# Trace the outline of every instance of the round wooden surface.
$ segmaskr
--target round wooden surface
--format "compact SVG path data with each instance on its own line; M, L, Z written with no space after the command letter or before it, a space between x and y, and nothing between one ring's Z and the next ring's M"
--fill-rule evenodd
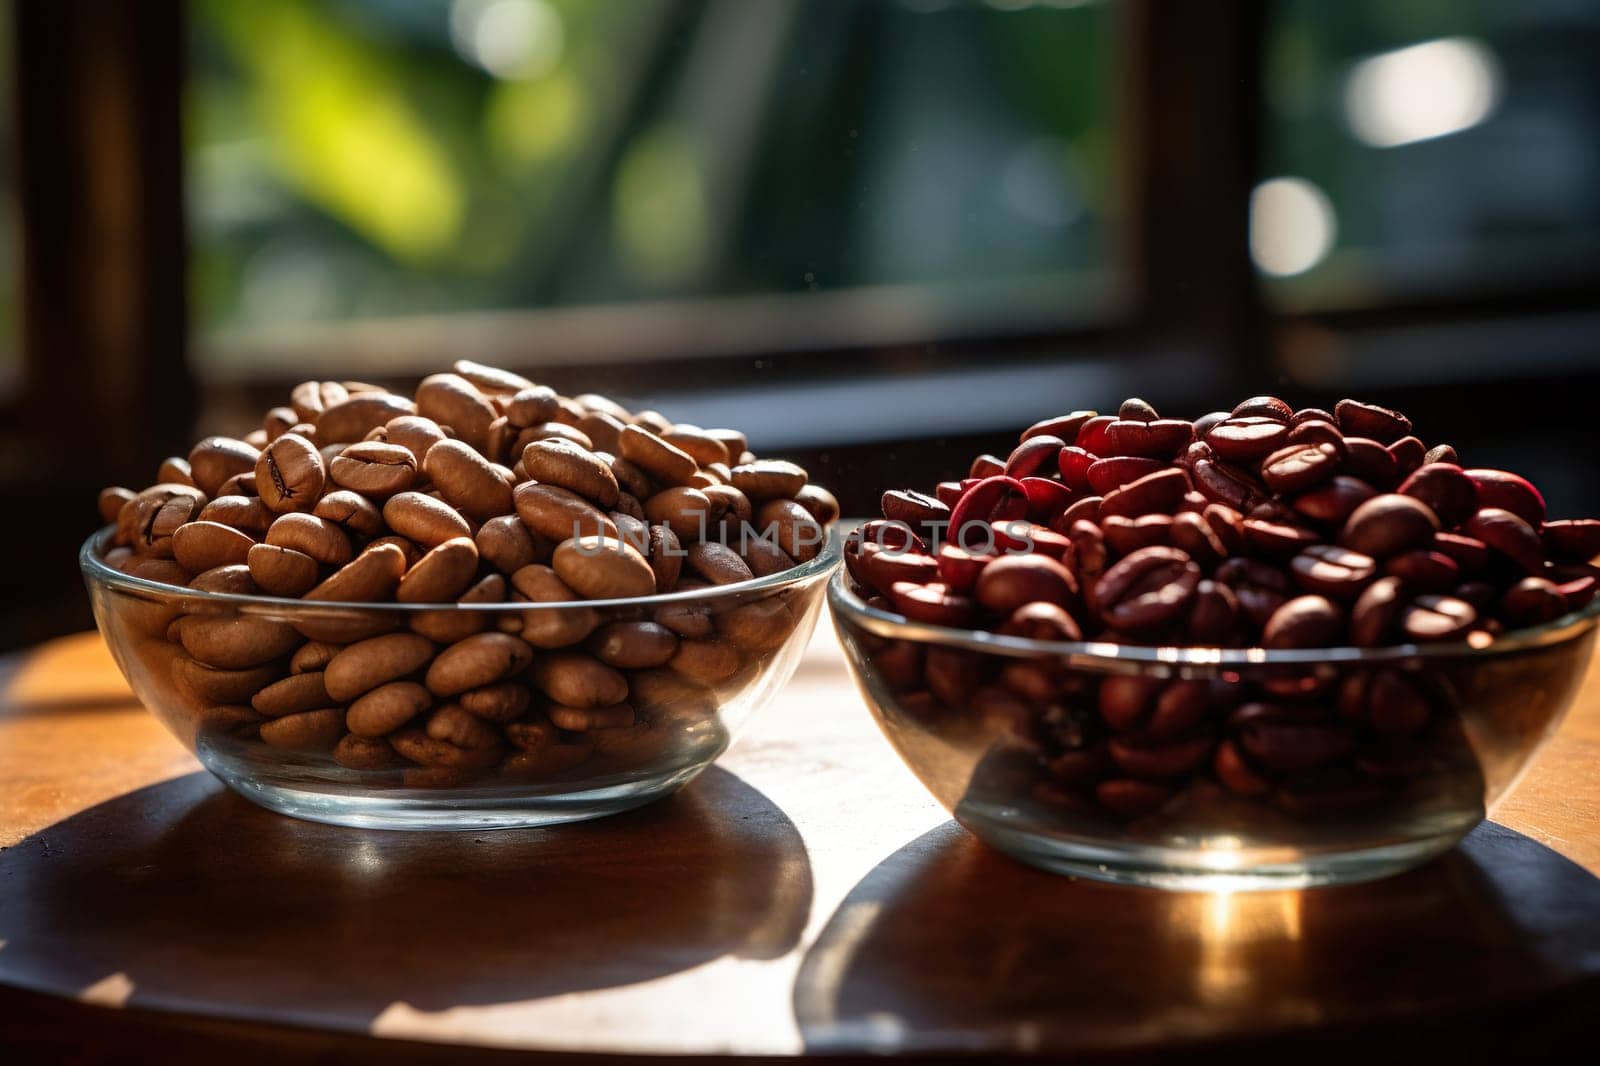
M1593 668L1578 705L1515 795L1457 851L1418 871L1371 885L1247 894L1166 893L1072 881L1020 866L951 824L889 750L860 705L831 632L819 632L794 682L718 765L670 800L604 821L537 831L447 834L366 832L295 821L260 810L222 788L132 699L95 634L69 638L6 661L0 683L0 1042L45 1059L66 1052L114 1059L142 1048L172 1058L274 1059L293 1052L444 1062L511 1049L637 1055L1111 1053L1235 1050L1329 1058L1378 1034L1388 1047L1534 1050L1575 1033L1600 993L1600 683Z

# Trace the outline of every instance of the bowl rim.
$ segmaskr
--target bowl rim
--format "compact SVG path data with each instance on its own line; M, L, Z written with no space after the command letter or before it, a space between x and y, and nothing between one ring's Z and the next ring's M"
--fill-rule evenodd
M1068 660L1070 665L1118 663L1205 667L1303 666L1325 664L1414 662L1420 660L1487 657L1551 646L1581 635L1600 619L1600 596L1582 609L1533 627L1511 631L1480 647L1461 641L1420 644L1410 643L1371 648L1348 646L1302 649L1231 648L1199 646L1133 645L1107 641L1050 641L1003 635L985 630L941 626L914 621L902 615L871 606L849 587L846 570L841 567L827 585L828 602L836 614L881 637L909 640L1018 658L1054 657Z
M585 599L555 602L443 603L418 603L303 600L298 598L219 592L174 585L120 572L104 562L101 553L116 529L109 524L89 535L79 550L79 564L86 581L147 598L177 599L245 608L304 611L393 611L410 614L448 610L473 612L554 611L588 608L652 607L726 599L743 600L751 594L794 587L826 574L842 560L842 539L836 525L827 528L824 543L815 558L775 574L717 586L631 598Z

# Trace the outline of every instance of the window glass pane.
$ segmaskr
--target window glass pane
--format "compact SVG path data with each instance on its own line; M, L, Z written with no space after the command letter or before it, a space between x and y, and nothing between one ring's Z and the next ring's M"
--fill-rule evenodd
M1273 297L1290 306L1356 305L1593 280L1600 272L1600 87L1600 6L1583 0L1359 0L1279 0L1270 30L1266 84L1268 115L1266 175L1253 200L1252 248Z
M252 0L195 0L191 6L193 67L188 100L193 292L203 359L228 359L229 346L204 343L298 323L464 310L568 307L626 302L915 287L935 306L961 299L1008 330L1101 307L1117 149L1110 120L1110 12L1085 0L695 0Z

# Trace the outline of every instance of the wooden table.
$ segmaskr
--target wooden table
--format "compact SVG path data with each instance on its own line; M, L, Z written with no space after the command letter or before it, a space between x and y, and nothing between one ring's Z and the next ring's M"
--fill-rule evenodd
M1176 894L1077 882L1032 870L991 851L954 826L892 754L860 705L831 632L819 631L793 683L720 763L673 799L605 821L550 830L469 834L403 834L340 829L273 816L226 792L134 701L94 633L65 639L6 661L0 673L0 1043L48 1059L70 1050L91 1061L137 1054L279 1061L286 1052L444 1062L511 1049L570 1053L789 1056L802 1052L1071 1052L1081 1056L1163 1050L1334 1058L1377 1036L1388 1050L1536 1053L1581 1029L1600 997L1600 673L1515 796L1464 847L1417 872L1375 884L1300 892Z

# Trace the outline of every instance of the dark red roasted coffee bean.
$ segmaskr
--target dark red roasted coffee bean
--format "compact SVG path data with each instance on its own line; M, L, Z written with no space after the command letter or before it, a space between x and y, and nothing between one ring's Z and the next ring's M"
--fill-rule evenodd
M1057 462L1064 484L1075 492L1090 492L1090 483L1088 479L1088 469L1097 461L1097 457L1081 448L1069 446L1061 449L1057 457Z
M1109 676L1101 682L1096 699L1098 713L1107 726L1119 732L1131 732L1142 728L1147 717L1154 709L1155 703L1164 688L1162 682L1150 678L1130 676Z
M1028 500L1025 488L1019 480L1001 474L980 480L966 491L951 512L948 540L970 548L978 545L966 535L970 526L1024 519L1028 510ZM987 541L984 531L980 529L973 534Z
M965 594L974 587L983 568L997 556L990 554L978 554L949 543L941 544L936 559L938 578L953 591Z
M1186 552L1193 559L1204 567L1214 566L1229 556L1230 550L1222 541L1203 514L1186 510L1174 516L1169 535L1170 544Z
M1203 441L1204 437L1211 429L1232 417L1231 411L1212 411L1193 421L1194 433L1198 441Z
M1531 526L1516 514L1501 508L1489 507L1481 510L1463 525L1463 532L1483 543L1493 551L1502 554L1526 572L1535 574L1544 568L1543 542Z
M1002 552L1033 551L1061 561L1066 561L1072 550L1071 542L1065 535L1036 524L1029 525L1018 531L1015 523L1006 523L996 529L997 538ZM1007 526L1019 535L1013 537L1007 533Z
M1203 580L1198 583L1188 622L1188 638L1192 644L1202 646L1229 646L1237 640L1241 612L1237 597L1229 586L1210 580Z
M1113 759L1122 772L1136 778L1162 780L1181 776L1194 770L1206 762L1212 754L1212 738L1204 736L1163 743L1154 743L1147 739L1115 737L1110 740L1109 749Z
M1411 433L1412 427L1410 420L1398 411L1345 398L1336 404L1334 414L1339 427L1346 435L1373 439L1381 444L1388 444Z
M1261 478L1267 488L1275 492L1288 494L1304 491L1332 477L1341 463L1341 450L1331 443L1291 445L1274 452L1263 461L1261 468Z
M1378 732L1395 737L1413 736L1424 728L1431 717L1431 707L1426 697L1415 682L1398 670L1380 670L1373 673L1365 686L1364 699L1365 720Z
M1574 611L1580 610L1588 606L1600 591L1600 576L1586 575L1562 581L1557 587L1565 599L1569 610Z
M1409 589L1422 592L1447 593L1460 582L1460 567L1450 556L1438 551L1420 549L1399 554L1387 560L1384 567L1385 574L1401 578Z
M1087 420L1079 430L1077 437L1069 443L1098 456L1104 455L1108 446L1106 431L1110 424L1116 420L1115 416L1103 415Z
M1083 640L1082 632L1076 621L1066 609L1055 603L1042 601L1034 601L1016 608L997 631L1003 635L1021 637L1033 640L1059 642L1074 642Z
M1271 782L1260 775L1251 767L1233 741L1227 740L1219 744L1213 758L1213 771L1224 787L1234 794L1246 797L1261 797L1271 790Z
M1546 504L1538 489L1525 479L1504 471L1489 469L1469 469L1464 473L1475 484L1477 505L1481 508L1499 508L1517 515L1537 531L1546 517Z
M1330 421L1313 421L1295 422L1286 438L1286 445L1299 445L1308 446L1320 444L1327 444L1335 448L1341 460L1347 453L1344 437Z
M1372 498L1359 506L1346 521L1338 539L1341 546L1381 559L1414 548L1430 544L1439 527L1439 520L1426 505L1412 497L1388 492Z
M1345 629L1345 616L1343 611L1326 597L1319 595L1305 595L1286 601L1272 615L1263 627L1262 646L1271 649L1318 648L1342 645Z
M1287 424L1279 419L1251 418L1232 418L1209 430L1204 439L1217 455L1226 461L1244 464L1252 463L1275 451L1284 444L1288 431Z
M1073 503L1059 516L1048 524L1057 532L1070 532L1072 525L1079 521L1098 522L1103 498L1097 494L1080 498Z
M1396 460L1383 445L1370 439L1358 437L1347 437L1345 443L1344 472L1363 481L1382 491L1389 491L1398 483L1400 475Z
M1319 542L1319 535L1309 530L1289 523L1247 518L1242 523L1246 542L1257 554L1278 559L1289 558L1305 548Z
M890 587L889 596L897 611L911 620L933 625L955 627L968 627L976 618L976 605L972 599L955 593L939 582L924 585L908 582L896 582Z
M1100 782L1095 788L1095 797L1101 805L1116 815L1130 819L1153 813L1164 805L1173 795L1172 790L1164 785L1128 778L1117 778Z
M1242 615L1251 625L1262 626L1270 616L1295 590L1286 575L1276 567L1264 562L1235 556L1223 562L1217 569L1214 576L1215 580L1230 587L1238 601Z
M1451 445L1441 444L1429 449L1424 456L1424 464L1437 463L1444 463L1459 465L1459 459L1456 451Z
M1343 600L1354 600L1362 591L1377 576L1377 564L1370 556L1333 545L1318 544L1306 548L1291 560L1290 571L1296 583L1308 591Z
M1106 428L1107 449L1109 455L1146 457L1166 460L1177 455L1192 441L1193 427L1189 422L1170 419L1159 419L1148 421L1119 418Z
M1119 516L1104 516L1101 520L1101 529L1107 543L1117 555L1127 555L1142 548L1170 543L1174 519L1167 515L1146 515L1136 519Z
M982 661L974 652L953 648L929 646L925 654L924 677L930 691L942 704L953 709L965 709L975 694L982 680Z
M1272 396L1263 395L1249 398L1236 405L1231 413L1231 418L1263 418L1286 423L1290 421L1294 413L1291 407L1282 400Z
M1553 582L1541 577L1526 577L1506 591L1500 601L1500 610L1503 617L1513 625L1530 626L1549 621L1566 614L1569 609L1567 597Z
M1218 701L1212 681L1193 679L1171 681L1164 686L1156 700L1144 734L1154 740L1163 742L1175 740L1189 735L1206 720L1208 713Z
M1229 506L1241 511L1246 511L1265 495L1265 489L1248 474L1223 462L1208 460L1199 460L1192 466L1191 473L1195 489L1212 501Z
M1400 611L1400 625L1407 638L1417 641L1435 641L1452 639L1464 635L1477 620L1477 612L1471 604L1451 596L1427 594L1416 597Z
M985 453L975 458L969 468L968 478L980 480L1002 474L1005 468L1004 460L994 455Z
M1200 568L1182 551L1168 547L1148 547L1136 551L1111 566L1100 578L1095 589L1095 602L1101 615L1111 627L1124 632L1146 632L1160 628L1183 616L1188 610L1201 575Z
M929 583L937 579L937 564L932 556L920 552L878 548L871 544L865 545L859 557L859 569L873 587L886 595L896 582Z
M1092 607L1094 603L1094 587L1109 564L1109 553L1101 528L1087 520L1078 520L1066 532L1073 546L1072 559L1080 593Z
M898 550L913 550L925 554L928 550L928 543L906 523L888 520L870 520L858 528L862 543L870 543L886 548Z
M945 481L937 484L935 494L936 498L948 507L953 507L965 490L966 485L961 481Z
M1435 463L1420 466L1404 480L1397 490L1400 494L1413 497L1428 505L1445 528L1454 527L1469 518L1478 508L1477 490L1473 482L1458 466Z
M917 531L925 530L933 523L943 523L951 517L951 509L935 497L909 490L888 490L881 496L881 510L886 519L902 522Z
M1054 469L1057 457L1066 442L1057 437L1046 435L1040 435L1026 439L1011 452L1006 462L1004 473L1008 476L1019 479L1039 473L1043 469Z
M1035 521L1046 523L1065 511L1075 499L1073 492L1062 483L1045 477L1030 476L1021 479L1028 502L1028 516Z
M1365 482L1353 477L1338 475L1323 485L1297 496L1290 505L1296 513L1329 526L1341 526L1360 505L1377 495L1377 491Z
M1332 724L1319 724L1260 721L1251 723L1241 730L1238 740L1243 750L1253 759L1275 772L1291 773L1309 770L1335 762L1348 756L1355 746L1348 731Z
M1092 411L1076 411L1067 415L1046 419L1035 423L1021 434L1021 440L1025 441L1034 437L1047 435L1059 438L1065 441L1075 441L1082 426L1097 415Z
M1076 580L1070 570L1056 560L1036 555L1007 555L997 558L984 567L978 578L974 592L975 598L985 609L1007 616L1025 604L1036 602L1054 603L1066 607L1076 598Z
M1415 436L1406 436L1390 444L1387 449L1396 462L1397 477L1405 478L1424 464L1427 450L1423 442Z
M1106 493L1101 504L1100 514L1104 517L1114 515L1129 517L1152 514L1173 514L1182 503L1190 485L1188 477L1180 468L1166 468L1144 476Z
M1482 569L1488 563L1490 556L1487 546L1474 538L1455 533L1439 532L1433 539L1432 550L1448 556L1456 563L1462 573L1470 574Z
M1165 466L1160 460L1123 456L1100 458L1087 469L1087 480L1095 493L1105 496L1115 489L1150 474L1163 470Z
M1482 581L1466 581L1458 585L1452 592L1453 596L1470 604L1479 612L1480 616L1489 612L1497 605L1500 595L1500 590L1490 583Z
M1544 544L1551 555L1564 560L1587 562L1600 555L1600 519L1584 519L1580 520L1558 520L1545 523L1542 531Z

